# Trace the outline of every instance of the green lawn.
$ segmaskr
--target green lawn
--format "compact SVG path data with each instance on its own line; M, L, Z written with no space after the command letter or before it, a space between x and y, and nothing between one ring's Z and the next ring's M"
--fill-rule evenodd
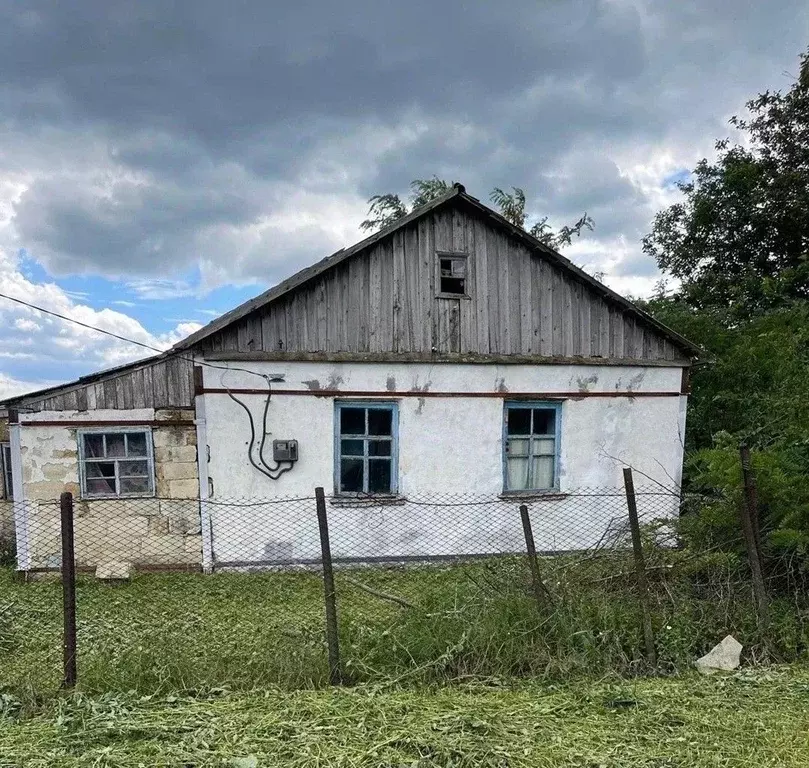
M285 692L275 688L260 692L210 692L206 697L114 695L53 701L35 717L0 721L0 766L40 767L66 766L241 766L312 766L495 767L664 768L809 766L809 668L774 667L709 678L689 674L681 678L547 685L524 683L511 687L480 683L456 686L411 688L373 686Z

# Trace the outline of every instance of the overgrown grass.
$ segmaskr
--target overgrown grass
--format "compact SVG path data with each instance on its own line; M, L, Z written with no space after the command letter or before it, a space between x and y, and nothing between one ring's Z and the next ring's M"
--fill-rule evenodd
M542 562L543 574L553 596L553 605L539 610L530 591L524 560L516 557L449 566L400 569L358 569L337 572L342 654L348 682L359 683L383 680L416 683L529 677L552 681L578 676L635 675L645 672L638 597L632 586L631 563L624 555L588 560L560 557ZM323 588L319 574L310 572L143 575L118 587L83 578L78 585L79 689L90 694L133 691L140 695L161 695L176 691L245 690L275 686L290 689L322 687L328 679L323 628ZM730 632L746 646L746 660L791 661L801 657L807 645L807 610L801 599L783 597L773 602L771 626L765 639L758 634L749 587L739 578L738 565L722 555L695 560L667 551L664 562L652 562L650 576L660 672L680 672ZM0 692L34 710L58 691L61 668L61 586L55 582L16 583L8 570L0 572ZM407 605L370 594L369 590L402 599Z
M480 683L438 687L371 686L290 692L271 689L264 692L142 697L132 694L72 697L53 702L34 718L20 719L11 711L0 722L0 766L31 768L67 768L161 766L256 768L346 768L737 768L743 766L781 766L785 768L809 765L809 671L805 668L750 670L719 678L688 675L675 679L614 680L553 686L525 682L513 687Z

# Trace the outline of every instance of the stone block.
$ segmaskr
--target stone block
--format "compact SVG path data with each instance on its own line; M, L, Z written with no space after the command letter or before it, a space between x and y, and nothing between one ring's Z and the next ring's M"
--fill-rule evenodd
M173 480L196 480L199 476L196 462L170 462L168 463L159 463L156 467L156 473L158 480L172 481Z
M149 519L148 530L149 535L165 535L169 533L169 520L167 517L159 516L154 516Z
M169 534L161 536L149 536L143 539L141 548L140 561L142 565L166 565L194 563L201 559L201 555L195 557L187 552L185 546L186 537L180 534Z
M192 534L199 534L201 527L201 521L198 513L175 515L168 517L169 525L169 529L171 533Z
M192 424L195 418L194 411L190 409L185 409L170 408L166 409L156 409L154 415L155 421L186 421Z
M197 459L196 449L195 445L181 445L179 446L164 446L156 447L154 454L155 460L158 466L162 463L173 462L183 462L196 463Z
M186 499L197 498L199 495L199 482L195 479L180 479L168 481L169 493L170 498L180 499L184 498Z
M98 564L95 572L96 578L104 580L128 580L132 577L133 563L122 560L112 560Z
M176 427L170 426L168 427L156 427L153 431L153 440L154 448L165 447L174 447L187 445L185 433L188 431L195 432L185 427Z
M195 558L192 562L201 562L202 558L202 539L201 535L190 535L185 537L184 546L186 554Z

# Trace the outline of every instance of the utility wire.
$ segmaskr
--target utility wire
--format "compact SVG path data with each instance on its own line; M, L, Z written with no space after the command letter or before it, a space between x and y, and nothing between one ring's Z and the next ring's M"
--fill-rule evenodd
M53 311L44 308L21 299L16 298L0 292L0 297L59 319L114 338L161 354L167 354L171 350L164 350L153 346L77 320ZM174 353L177 357L193 364L224 371L238 371L261 377L267 381L267 375L241 367L236 367L217 365L178 353Z

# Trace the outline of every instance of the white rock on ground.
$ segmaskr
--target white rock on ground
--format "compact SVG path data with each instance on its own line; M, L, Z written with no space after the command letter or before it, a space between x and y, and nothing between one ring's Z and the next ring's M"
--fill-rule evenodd
M711 674L718 670L722 670L729 671L738 668L740 664L740 654L743 647L732 635L728 635L705 655L695 662L696 667L702 672L706 674Z
M96 569L96 578L103 580L127 580L131 578L132 574L132 563L125 561L108 561L98 565Z

